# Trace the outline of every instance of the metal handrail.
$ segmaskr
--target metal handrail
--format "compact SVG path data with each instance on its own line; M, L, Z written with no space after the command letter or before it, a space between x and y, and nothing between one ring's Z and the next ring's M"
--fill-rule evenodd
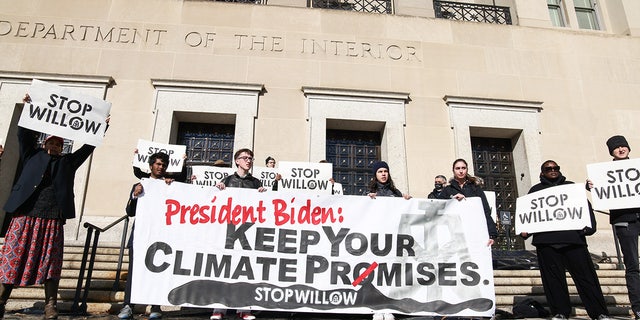
M87 234L85 242L80 270L73 303L71 310L74 313L79 313L86 314L87 310L87 300L90 289L92 276L100 233L107 231L124 220L123 232L122 232L120 248L115 281L111 291L118 291L119 285L123 255L129 220L129 216L124 215L105 227L101 228L90 223L86 222L82 225L87 229ZM91 246L91 256L89 262L87 269L87 259L89 254L90 244ZM84 282L84 292L82 292L83 288L83 280ZM87 274L85 279L85 269ZM95 238L93 236L95 230Z

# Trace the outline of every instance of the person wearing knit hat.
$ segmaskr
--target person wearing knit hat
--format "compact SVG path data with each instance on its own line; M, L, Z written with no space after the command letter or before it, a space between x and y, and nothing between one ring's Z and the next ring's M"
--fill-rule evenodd
M615 135L608 139L606 143L609 150L609 154L613 156L615 160L620 160L627 159L630 151L630 147L625 137L621 135Z
M609 209L609 219L614 228L623 256L623 260L625 267L625 276L629 299L634 316L636 320L640 320L640 268L638 250L638 239L640 235L640 207L631 208ZM616 161L629 159L630 147L625 137L621 135L614 135L606 141L609 153L613 157L613 161ZM593 187L593 183L587 179L587 187L590 191Z
M388 170L386 171L389 171L389 167L387 163L384 161L377 161L379 162L375 162L372 166L372 173L375 174L380 168L384 168Z

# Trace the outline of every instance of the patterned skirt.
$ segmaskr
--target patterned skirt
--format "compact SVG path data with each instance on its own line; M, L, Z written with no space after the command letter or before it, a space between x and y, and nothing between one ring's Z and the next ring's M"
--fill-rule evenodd
M58 219L49 219L19 215L13 217L6 235L0 262L0 282L4 284L11 284L19 286L24 286L43 283L48 279L60 279L63 259L64 231L62 220Z

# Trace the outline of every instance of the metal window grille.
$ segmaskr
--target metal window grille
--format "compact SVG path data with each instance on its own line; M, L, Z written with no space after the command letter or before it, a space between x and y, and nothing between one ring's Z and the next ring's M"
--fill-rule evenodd
M434 9L436 18L464 21L499 24L504 24L511 25L512 21L509 7L466 3L461 3L455 2L434 0Z
M393 14L392 0L310 0L311 7L316 8L321 8L339 10L354 11L372 13L389 14Z

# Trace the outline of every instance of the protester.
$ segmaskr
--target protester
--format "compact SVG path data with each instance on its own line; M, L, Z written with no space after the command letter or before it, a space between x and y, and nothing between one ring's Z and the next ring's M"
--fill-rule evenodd
M38 133L19 126L17 132L22 170L3 209L12 216L9 228L6 234L0 260L0 320L4 315L6 303L14 286L25 286L44 283L45 299L44 313L46 319L58 319L57 297L63 258L64 236L64 225L67 219L75 219L74 186L75 172L92 153L96 147L89 145L83 145L73 153L62 155L64 138L51 135L46 138L42 148L37 147ZM28 94L23 101L28 104L31 100Z
M394 184L389 172L389 167L387 163L383 161L378 161L373 164L372 169L375 176L371 180L368 186L366 195L374 199L378 196L403 197L410 200L411 196L407 194L404 194L397 189Z
M227 187L257 189L259 193L267 190L263 187L261 181L250 174L251 168L253 167L254 155L253 151L247 148L244 148L237 151L234 155L234 160L237 168L236 172L232 175L227 176L224 180L216 185L220 190L224 190ZM255 317L250 310L237 310L238 317L243 320L253 320ZM214 309L210 317L211 320L217 320L222 319L227 309Z
M587 247L586 236L594 234L596 230L596 221L593 212L589 206L589 212L591 220L591 227L586 227L581 230L570 230L533 233L532 243L536 248L537 255L544 292L554 320L568 319L571 312L571 305L566 276L565 272L568 271L574 281L580 297L591 319L609 319L609 315L597 275ZM531 193L556 186L568 184L574 184L563 176L557 163L552 160L547 160L541 166L540 183L532 186L528 193ZM520 233L523 238L528 238L532 234Z
M164 178L169 179L177 180L183 182L187 174L187 170L186 163L187 155L183 153L182 159L183 157L183 168L181 172L177 172L165 173ZM139 167L133 166L134 177L135 175L138 179L149 178L151 173L144 172ZM138 154L138 148L134 149L134 154ZM167 166L169 163L167 161Z
M488 231L490 239L487 244L489 246L493 245L498 235L497 229L493 220L491 217L491 209L484 193L480 186L477 178L468 174L468 167L467 162L463 159L456 159L453 163L452 169L454 176L449 182L449 185L445 187L438 197L440 199L454 199L461 201L469 197L479 197L482 202Z
M640 320L640 268L638 250L638 238L640 235L640 207L631 207L633 208L613 209L609 210L609 219L615 230L623 256L623 262L625 266L625 276L629 299L634 316L636 320ZM625 137L621 135L616 135L609 138L606 142L608 148L609 154L613 157L613 161L617 161L629 159L630 147ZM587 180L587 187L590 191L593 187L592 181Z
M134 252L133 254L134 227L132 227L131 235L127 244L129 257L128 271L123 304L123 307L118 315L119 319L131 319L133 315L133 311L134 305L130 303L132 280L133 262ZM172 183L174 179L169 177L166 172L169 162L169 155L162 152L151 154L148 161L150 170L149 179L162 179L168 184ZM144 193L142 183L135 183L129 195L129 199L127 203L126 210L127 215L132 217L136 215L138 197ZM152 305L150 310L149 319L158 319L162 317L161 308L157 305ZM186 177L186 167L183 167L182 174L177 177L179 181L183 181Z
M276 162L276 161L273 157L269 156L265 159L265 164L267 168L275 168ZM282 178L282 176L278 173L276 173L275 179L274 179L272 187L272 191L277 191L279 182Z
M372 171L374 175L368 187L368 192L365 194L374 200L377 196L384 197L402 197L405 199L410 199L411 195L404 194L396 188L391 177L388 164L383 161L378 161L373 164ZM394 315L390 313L373 313L373 320L391 320L395 319Z
M434 179L434 187L433 191L429 194L427 198L432 199L437 199L440 194L444 189L446 185L446 177L443 175L437 175Z

